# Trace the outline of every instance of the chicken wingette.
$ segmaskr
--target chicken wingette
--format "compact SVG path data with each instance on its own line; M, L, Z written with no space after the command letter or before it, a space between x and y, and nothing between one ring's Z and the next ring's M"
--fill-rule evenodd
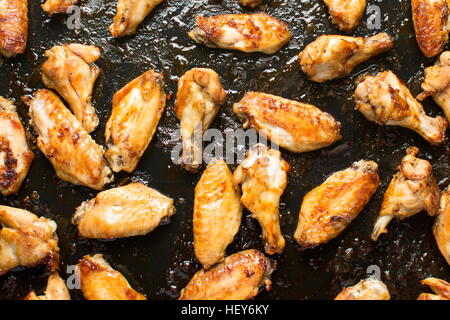
M23 300L71 300L70 294L65 282L56 272L51 274L47 282L47 286L45 291L43 295L38 296L33 290Z
M333 23L337 26L339 30L349 33L353 31L358 25L362 18L364 14L367 3L367 0L324 0L324 1L328 8Z
M78 3L78 0L46 0L44 4L42 4L42 9L48 13L49 15L65 13L70 13L69 10L70 8Z
M450 300L450 283L447 282L443 280L436 278L428 278L421 281L422 284L425 285L429 286L434 293L435 294L425 293L421 293L418 298L417 300Z
M436 242L441 253L446 260L450 266L450 188L447 188L447 190L443 192L440 202L440 209L439 214L436 218L433 228L433 232Z
M368 278L351 287L345 288L334 300L390 300L390 294L386 285L381 281L376 279Z
M256 8L261 5L263 4L264 0L240 0L240 4L243 6L254 8Z
M28 0L0 0L0 51L6 58L15 56L24 52L26 47L28 36Z

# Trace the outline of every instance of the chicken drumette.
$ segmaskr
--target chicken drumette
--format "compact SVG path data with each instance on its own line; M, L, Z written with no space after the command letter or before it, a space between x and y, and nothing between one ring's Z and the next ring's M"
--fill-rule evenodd
M440 209L439 214L436 218L435 223L433 228L433 232L436 242L441 253L444 257L450 266L450 188L446 188L448 189L442 194L440 202Z
M0 52L6 57L11 57L24 52L25 51L28 35L28 0L0 0Z
M323 0L328 7L329 12L331 16L332 22L341 30L348 33L352 32L357 26L361 20L364 14L367 3L367 0Z
M390 294L385 284L381 281L376 279L368 278L351 287L345 288L334 300L390 300Z
M23 300L71 300L70 294L68 289L64 281L58 274L59 273L53 272L50 276L48 280L46 289L43 295L37 296L35 292L31 291Z
M398 168L399 172L395 174L388 187L385 193L378 217L375 222L373 231L371 237L375 242L381 234L387 232L386 228L392 219L397 218L402 220L412 216L424 210L431 216L437 215L439 209L440 191L436 184L432 166L428 161L417 158L416 155L420 150L415 147L411 147L406 150L407 155L402 160L401 164Z
M69 13L70 8L78 3L78 0L46 0L46 2L42 5L42 9L48 13L49 15L56 14L65 13Z
M450 283L447 282L443 280L436 278L428 278L423 280L422 279L421 283L430 287L431 289L435 294L425 293L421 293L418 298L417 300L450 300Z
M240 0L240 4L243 6L251 7L252 8L256 8L263 4L264 0Z

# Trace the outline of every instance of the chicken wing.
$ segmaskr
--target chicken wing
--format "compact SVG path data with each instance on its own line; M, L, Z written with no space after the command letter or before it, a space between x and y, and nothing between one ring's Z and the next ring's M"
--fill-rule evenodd
M260 6L265 1L263 0L240 0L240 4L243 6L251 7L252 8L256 8Z
M416 158L419 149L415 147L411 147L406 150L407 155L402 160L401 164L398 168L399 172L395 174L388 187L384 196L378 217L375 222L371 238L375 242L382 233L387 233L386 227L394 217L402 220L412 216L424 210L431 216L438 215L440 196L440 191L436 184L432 166L427 160Z
M108 28L113 37L119 37L134 34L138 26L145 18L156 6L165 0L118 0L116 14L113 20L113 24Z
M235 185L242 184L242 192L241 203L252 213L252 217L258 220L261 226L263 234L263 239L265 246L265 252L270 255L283 252L285 245L285 241L281 233L279 219L279 205L280 199L287 185L287 174L290 169L289 164L281 158L281 152L271 149L262 144L257 144L250 149L245 160L240 164L234 173L233 179Z
M427 57L431 57L440 54L448 41L449 23L449 10L447 0L412 0L412 14L417 42L423 54Z
M67 101L75 116L82 124L86 131L91 132L97 127L99 121L94 108L91 103L91 98L95 82L99 76L100 70L94 63L100 56L100 51L97 47L78 44L68 44L60 46L55 46L45 52L47 60L41 67L43 83L49 88L55 90Z
M440 201L440 209L439 214L436 218L433 228L433 232L436 242L441 253L444 257L450 266L450 188L446 188L448 189L442 194Z
M28 35L28 0L0 0L0 52L6 57L11 57L24 52L25 51Z
M196 28L189 32L189 37L198 43L214 48L230 49L242 51L247 53L254 52L261 52L267 54L273 54L279 50L290 41L291 35L286 24L264 13L258 13L254 14L229 14L206 17L196 16Z
M10 270L19 267L32 267L47 262L47 263L52 272L58 268L59 258L58 238L56 232L57 225L54 221L41 217L39 218L31 212L21 209L4 206L0 206L0 275L4 274Z
M44 4L41 5L42 9L50 15L54 14L67 13L72 6L77 4L79 0L46 0Z
M359 283L354 286L346 288L334 299L336 300L390 300L390 295L387 287L382 281L370 278L369 278L359 282Z
M48 280L46 289L44 295L39 296L38 297L34 291L31 291L23 300L71 300L71 298L67 287L63 279L56 272L51 274Z
M200 167L202 160L202 138L203 134L209 127L216 116L221 105L225 103L227 95L221 84L219 76L214 70L205 68L195 68L186 72L178 81L178 90L175 105L176 116L180 121L180 128L182 141L183 145L182 164L185 169L192 172L196 172Z
M205 269L209 269L210 267L223 260L226 252L226 248L233 240L240 227L242 215L242 207L240 203L240 190L233 185L233 175L224 160L217 160L208 165L201 177L195 188L195 195L193 219L194 247L196 256Z
M302 69L309 79L319 83L322 83L333 79L347 76L359 64L375 56L385 52L393 48L394 44L393 39L387 33L380 33L374 36L366 38L360 37L352 37L337 35L324 35L320 36L314 41L306 46L304 50L299 53L299 61Z
M202 270L198 271L182 291L179 300L247 300L252 298L257 295L260 287L265 286L266 290L270 290L271 285L270 276L275 269L275 265L273 261L266 257L259 251L254 249L239 252L225 258L223 262L217 265L208 271Z
M418 101L414 99L406 85L391 71L384 71L375 76L366 76L361 83L358 84L355 93L356 110L359 110L369 121L373 121L380 125L396 125L405 127L414 130L430 143L434 145L439 145L445 140L445 133L448 123L444 118L439 116L435 118L430 117L426 115L422 105Z
M113 176L103 157L103 148L97 145L73 114L66 108L61 100L52 92L46 89L36 91L33 98L28 97L24 98L25 102L29 105L32 124L38 135L37 142L38 147L51 162L59 178L77 185L83 185L98 190L102 190L103 186L113 180Z
M17 193L20 188L23 181L27 174L32 161L35 156L28 146L23 126L17 113L16 108L12 102L0 96L0 191L4 196Z
M162 74L149 70L126 85L114 95L112 105L112 113L106 125L105 134L105 139L107 146L105 156L114 172L118 172L122 170L131 173L136 167L141 157L150 143L152 139L166 104L166 95L163 88L164 83Z
M259 92L247 92L241 101L234 104L233 110L244 123L244 128L251 126L261 135L266 137L273 142L290 151L296 153L312 151L329 146L341 139L340 130L340 123L335 120L330 114L323 112L315 106Z
M447 282L443 280L436 278L429 278L422 280L422 284L429 286L431 289L435 294L424 293L420 294L417 300L450 300L450 283Z
M348 169L334 173L320 186L311 191L304 197L300 212L297 228L295 232L294 237L303 250L309 248L325 243L338 236L358 215L369 201L379 185L378 166L375 162L362 160L355 163Z
M83 202L77 209L71 221L78 226L79 233L82 237L98 239L110 239L128 237L147 234L153 230L160 224L161 220L168 220L175 212L173 200L150 188L140 183L131 183L125 186L115 188L101 192L93 199Z
M81 289L85 299L90 300L148 300L145 296L134 290L123 275L111 267L101 254L97 254L93 256L84 256L79 262L77 266L79 272L80 278Z
M367 3L367 0L323 0L328 7L329 12L331 16L332 22L337 26L339 30L349 33L353 31L357 26L361 20L364 14Z

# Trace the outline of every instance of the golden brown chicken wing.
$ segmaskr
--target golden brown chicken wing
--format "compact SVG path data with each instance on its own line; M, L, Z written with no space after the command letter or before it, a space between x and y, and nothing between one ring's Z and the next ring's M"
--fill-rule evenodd
M42 81L48 88L56 90L68 103L76 118L80 121L87 132L92 132L97 126L99 121L94 108L91 103L91 98L95 82L99 76L100 70L94 63L100 56L100 51L97 47L78 44L67 44L60 46L55 46L45 52L47 59L41 67L42 75Z
M202 270L198 271L182 291L179 300L247 300L252 298L257 295L260 287L265 286L266 290L270 290L271 284L270 277L275 268L275 264L263 254L257 250L245 250L232 255L225 258L223 262L217 265L208 271Z
M101 254L97 254L93 256L84 256L79 262L77 266L79 272L80 278L81 289L85 299L90 300L148 300L145 296L136 291L131 287L126 279L122 274L111 267Z
M439 214L436 218L435 223L433 228L433 232L436 242L441 253L444 257L450 266L450 188L446 188L448 189L442 194L440 201L440 209Z
M255 14L229 14L206 17L197 16L196 21L197 27L192 30L188 35L192 39L198 43L202 43L209 47L238 50L248 53L253 52L260 52L268 54L273 54L279 50L290 41L291 35L286 24L264 13L257 13Z
M42 4L42 9L48 13L50 15L54 14L67 13L72 6L77 4L79 0L46 0L44 4Z
M226 248L233 240L240 227L242 215L242 207L240 201L240 190L233 185L233 175L224 160L214 160L205 170L195 188L195 195L193 219L194 247L196 256L205 269L209 269L210 267L223 260L226 253Z
M4 196L17 193L20 188L23 181L27 174L32 161L35 156L28 146L23 126L17 113L16 108L12 102L0 96L0 191Z
M380 33L374 36L366 38L360 37L352 37L337 35L324 35L320 36L314 41L306 46L304 50L299 54L299 60L302 70L311 80L321 83L333 79L347 76L357 65L375 56L385 52L393 48L394 44L393 39L386 33Z
M113 37L119 37L134 34L138 26L144 19L156 6L165 0L118 0L117 11L112 24L109 29Z
M450 283L447 282L443 280L436 278L429 278L422 280L422 284L429 286L431 289L435 294L424 293L420 294L417 300L450 300Z
M233 110L240 119L244 121L244 128L251 126L261 135L266 137L273 142L290 151L296 153L312 151L329 146L342 138L339 131L340 125L330 114L323 112L315 106L284 98L259 92L247 92L241 101L234 104Z
M426 57L431 57L441 53L445 45L448 41L449 23L449 10L447 0L412 0L412 13L417 42L421 50Z
M353 31L357 26L361 20L364 14L367 3L367 0L323 0L328 7L329 12L331 16L332 22L337 26L339 30L349 33Z
M0 275L4 274L10 270L17 267L32 267L47 262L51 271L58 269L59 256L58 239L56 232L57 224L53 221L40 216L40 218L28 211L16 208L4 206L0 206L0 238Z
M294 237L302 249L310 248L327 242L339 235L358 215L369 201L379 185L378 166L375 162L362 160L355 163L348 169L334 173L320 186L311 191L304 197L300 212L297 228L295 232Z
M83 238L106 239L120 238L147 234L153 230L160 224L161 220L168 220L175 212L175 208L173 204L173 200L150 188L140 183L131 183L125 186L115 188L101 192L93 199L83 202L77 209L71 221L78 226L79 233Z
M28 0L0 0L0 52L6 57L11 57L24 52L25 51L28 35Z
M70 294L68 289L63 279L56 272L51 274L49 278L47 283L47 287L44 293L44 295L38 296L36 294L33 290L23 300L71 300Z
M415 100L406 86L395 74L390 71L384 71L375 76L366 76L361 83L358 84L355 93L356 110L359 110L369 121L373 121L380 125L396 125L408 128L414 130L430 143L434 145L440 145L444 140L448 123L444 118L439 116L435 118L427 116L421 104Z
M354 286L346 288L334 299L336 300L390 300L390 295L387 287L382 281L370 278L363 280Z
M240 4L243 6L252 7L250 8L255 8L263 4L264 0L240 0Z
M219 76L214 70L205 68L193 68L185 73L178 82L178 90L175 105L176 116L180 121L180 128L182 141L183 145L182 164L185 169L192 172L196 172L200 167L202 160L202 138L203 134L209 127L216 116L221 105L225 103L227 95L221 84Z
M399 172L395 174L389 185L384 197L380 210L379 215L375 222L373 231L371 237L375 242L382 233L387 233L386 227L394 217L403 220L425 210L430 216L434 216L438 214L440 197L440 191L436 184L432 166L427 160L416 158L419 149L415 147L411 147L406 150L407 155L402 160L401 164L398 168Z
M106 125L105 134L105 139L107 146L105 156L114 172L118 172L123 170L127 172L132 172L136 167L141 157L150 143L152 139L166 104L166 95L163 88L164 83L162 74L158 73L153 70L149 70L126 85L115 94L113 98L113 105L111 115Z
M283 252L285 245L285 241L281 233L279 219L279 205L280 199L287 185L287 174L290 169L289 164L281 158L281 152L271 149L262 144L257 144L249 150L246 158L238 167L234 173L234 181L235 185L242 184L242 192L241 203L252 213L252 217L258 220L262 228L265 252L270 255Z
M29 105L32 124L39 137L37 139L37 144L40 149L52 164L59 178L77 185L83 185L98 190L102 190L103 186L113 180L113 176L103 157L103 150L91 137L72 113L66 108L61 100L52 92L46 89L42 89L35 92L33 98L24 98L25 102Z

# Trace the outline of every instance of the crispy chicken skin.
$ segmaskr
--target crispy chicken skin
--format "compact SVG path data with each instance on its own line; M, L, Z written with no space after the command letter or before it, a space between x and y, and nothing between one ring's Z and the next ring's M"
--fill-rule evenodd
M65 13L69 13L68 11L72 6L77 4L79 0L46 0L46 2L41 6L43 10L49 14L49 15L56 14Z
M387 287L382 281L370 278L369 278L359 282L359 283L354 286L346 288L334 299L336 300L390 300L390 295Z
M420 101L424 100L427 96L432 96L434 100L443 110L446 116L447 120L450 120L450 51L445 51L447 52L442 53L439 58L435 65L430 67L426 68L424 72L425 76L422 86L423 92L416 98Z
M113 37L119 37L124 36L131 35L135 33L138 26L145 18L156 6L165 0L118 0L117 11L115 16L113 20L113 24L108 28Z
M86 300L148 300L145 296L134 290L123 275L111 267L101 254L97 254L93 256L84 256L79 262L77 266L80 277L81 290Z
M441 195L440 204L440 209L439 214L436 218L433 228L433 232L436 242L441 253L444 257L450 266L450 188L446 188L448 189Z
M395 174L388 187L384 196L378 217L375 222L371 238L375 242L382 233L387 233L386 227L392 219L397 218L403 220L425 210L431 216L437 215L439 210L440 191L436 184L432 166L427 160L416 158L419 149L415 147L411 147L406 150L407 155L402 160L401 164L398 168L399 172Z
M333 79L347 76L359 64L394 47L394 42L390 35L386 33L380 33L374 36L366 38L360 37L353 37L337 35L324 35L320 36L314 41L306 46L304 50L299 53L299 61L302 69L309 79L319 83L322 83Z
M107 146L105 156L114 172L118 172L122 170L131 173L136 167L141 157L150 143L152 139L166 104L166 96L163 86L164 86L163 75L152 70L149 70L126 85L116 93L113 98L111 115L106 125L105 134L105 139Z
M417 42L423 54L427 57L431 57L440 54L448 41L449 23L449 9L447 0L412 0L412 14Z
M205 68L193 68L185 73L178 81L178 90L175 105L176 116L180 121L180 129L183 146L182 157L182 165L187 171L196 172L199 168L202 161L202 135L207 130L219 111L220 106L225 103L227 95L221 84L219 75L214 70Z
M384 71L375 76L366 76L357 86L354 97L356 104L355 109L360 111L366 118L367 120L375 122L380 125L395 125L405 127L415 131L431 144L436 145L443 143L448 123L445 118L440 116L433 118L426 115L422 105L411 95L411 93L404 83L391 71Z
M224 160L216 160L207 166L195 188L195 195L193 219L194 248L196 257L206 270L224 259L227 246L233 241L235 236L239 229L242 216L242 207L240 201L240 193L239 188L233 185L233 175Z
M379 182L379 177L377 173L378 165L372 161L361 160L355 163L348 169L334 173L320 186L311 191L304 197L300 212L297 228L293 236L303 250L309 248L325 243L338 236L358 215L363 209L377 189Z
M367 0L324 0L324 1L328 8L332 21L336 26L340 30L349 33L353 31L358 25L362 18L364 14L367 3Z
M58 238L56 232L57 224L53 221L40 216L40 218L28 211L21 209L5 206L0 206L0 275L4 274L10 270L19 267L33 267L43 263L47 263L51 271L58 269L59 257Z
M239 252L225 258L223 262L217 265L208 271L202 270L198 271L182 291L179 300L247 300L255 297L258 293L260 287L265 286L266 290L270 290L271 284L270 277L275 268L275 264L260 251L251 249Z
M0 21L2 22L0 25L0 52L6 57L12 57L25 51L28 35L28 0L0 0Z
M240 0L240 4L243 6L254 8L256 8L263 4L264 0Z
M263 234L263 239L266 253L271 255L280 253L284 250L285 244L285 240L281 233L279 219L279 205L280 199L286 188L287 184L287 174L290 169L289 164L281 158L281 152L271 149L262 144L257 144L249 150L246 158L238 167L234 173L233 179L235 185L242 184L242 192L241 203L252 213L252 217L258 220L261 226Z
M48 88L56 90L67 102L72 110L76 118L80 121L87 132L92 132L97 126L99 122L96 112L91 103L91 98L95 82L99 76L100 70L94 63L100 56L100 49L94 46L90 46L79 44L67 44L60 46L55 46L45 52L47 59L41 67L42 75L42 81Z
M131 183L125 186L115 188L101 192L94 198L88 201L83 202L77 209L71 221L78 226L80 236L87 238L102 239L110 239L128 237L147 234L153 230L160 224L161 220L168 220L175 212L173 200L150 188L140 183Z
M435 294L425 293L421 293L418 298L417 300L450 300L450 283L447 282L443 280L436 278L428 278L423 280L422 279L421 283L430 287L431 289Z
M291 35L286 24L264 13L257 13L253 14L229 14L206 17L196 16L196 26L193 30L188 33L189 37L198 43L202 43L209 47L216 48L229 49L242 51L247 53L254 52L261 52L267 54L274 54L290 41Z
M42 89L35 92L33 98L28 97L24 98L29 107L29 111L33 127L38 134L37 143L38 147L51 162L59 178L74 184L86 186L98 190L102 190L103 186L113 180L113 176L103 157L103 150L91 137L72 113L66 108L61 100L52 92L46 89Z
M17 193L20 188L23 181L27 174L32 161L35 156L28 146L24 129L17 113L16 108L12 102L0 96L0 191L4 196Z
M37 296L35 292L31 291L23 300L71 300L70 294L68 289L64 281L58 274L59 273L53 272L50 276L47 283L47 287L43 295Z
M335 120L331 115L322 111L315 106L276 96L259 92L247 92L241 101L234 104L233 110L244 123L244 128L251 126L261 135L266 137L273 142L290 151L296 153L312 151L329 146L341 139L340 130L340 123Z

